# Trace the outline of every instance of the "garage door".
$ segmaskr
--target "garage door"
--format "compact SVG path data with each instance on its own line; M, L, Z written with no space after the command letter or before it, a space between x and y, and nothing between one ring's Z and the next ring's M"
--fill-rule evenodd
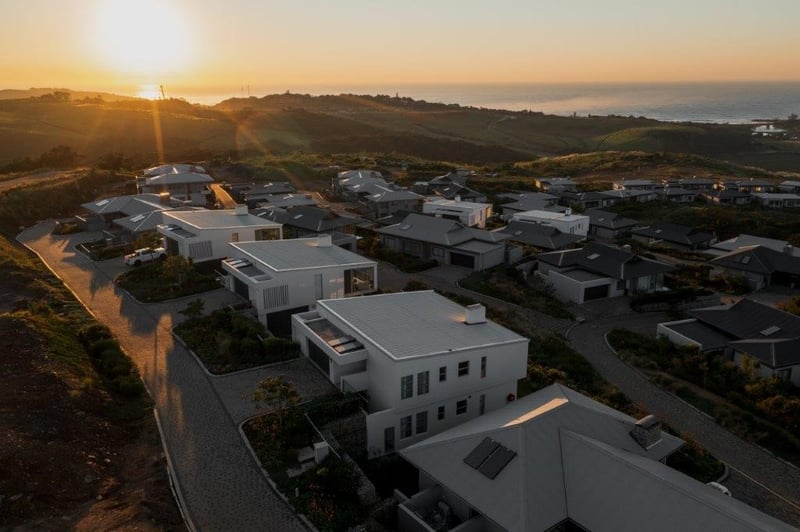
M292 334L292 330L291 319L293 314L308 311L308 306L303 306L295 308L266 314L267 322L267 328L273 335L285 338L291 338Z
M461 266L469 268L474 270L474 265L475 257L470 255L455 253L450 252L450 264L457 266Z
M584 289L584 301L608 297L609 285L602 285L600 286L588 287Z

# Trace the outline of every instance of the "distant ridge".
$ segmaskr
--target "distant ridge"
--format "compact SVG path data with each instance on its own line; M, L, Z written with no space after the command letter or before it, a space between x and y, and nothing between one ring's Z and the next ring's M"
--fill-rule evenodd
M0 89L0 100L23 99L38 97L56 92L56 91L70 93L71 99L75 100L100 97L104 100L109 102L135 100L139 98L98 91L77 91L65 88L31 88L27 89Z

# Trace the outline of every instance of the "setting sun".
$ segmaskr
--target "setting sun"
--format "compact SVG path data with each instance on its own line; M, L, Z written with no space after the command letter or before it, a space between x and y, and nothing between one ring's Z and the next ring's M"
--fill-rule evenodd
M102 3L97 12L95 22L94 45L96 51L105 64L120 72L140 74L156 74L185 69L188 63L190 47L188 28L182 16L169 4L152 0L111 0Z

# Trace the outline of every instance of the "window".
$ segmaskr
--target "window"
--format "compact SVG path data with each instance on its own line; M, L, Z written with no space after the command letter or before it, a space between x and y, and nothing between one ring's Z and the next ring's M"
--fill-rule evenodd
M437 419L441 421L445 419L445 405L444 407L443 405L438 407L437 415Z
M777 370L776 372L776 376L780 379L788 382L789 381L791 380L792 369L790 366L789 368L785 368Z
M438 247L434 247L433 249L432 247L432 255L435 257L443 257L444 255L443 249Z
M427 421L428 423L427 411L426 411L416 413L416 433L421 434L427 432Z
M386 453L394 451L395 447L395 427L386 427L384 433L384 449Z
M482 355L480 363L481 364L480 369L480 378L485 378L486 376L487 357Z
M483 415L485 412L485 394L481 394L479 398L479 415Z
M412 416L408 415L410 416L405 416L401 418L400 423L400 438L402 439L407 438L412 436Z
M439 368L439 382L443 382L447 380L447 366L443 366Z
M323 299L323 274L315 274L315 299L320 300L318 299Z
M350 294L373 290L374 288L374 268L370 267L353 269L344 271L345 289L345 295Z
M456 402L456 415L460 415L466 413L467 411L467 400L461 400Z
M469 361L463 361L458 363L458 375L459 377L468 375L469 373Z
M401 377L401 399L405 399L409 398L413 396L413 375L409 375Z
M262 229L255 230L254 235L256 241L277 240L281 238L281 232L279 228L266 228Z
M263 291L264 305L264 309L270 309L285 306L289 304L289 289L288 285L282 285L267 288Z
M231 235L231 242L239 242L239 233L237 232L233 232Z
M417 394L420 395L427 394L429 391L429 371L424 371L426 372L421 372L417 374Z

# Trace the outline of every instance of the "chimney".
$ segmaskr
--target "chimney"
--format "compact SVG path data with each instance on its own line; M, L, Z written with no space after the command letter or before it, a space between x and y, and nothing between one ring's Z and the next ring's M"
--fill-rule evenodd
M455 201L457 202L461 202L461 197L460 195L456 195L455 197Z
M469 325L475 324L486 323L486 308L481 304L473 304L465 307L465 323Z
M793 246L790 244L788 244L784 249L784 253L791 256L794 255Z
M246 215L249 213L247 204L237 204L235 207L235 215Z
M565 210L565 216L569 216L572 215L572 209L569 207L568 206Z
M332 236L329 234L321 234L317 236L317 247L332 247Z
M646 450L650 448L661 441L661 423L654 415L648 415L635 422L631 435L642 448Z

